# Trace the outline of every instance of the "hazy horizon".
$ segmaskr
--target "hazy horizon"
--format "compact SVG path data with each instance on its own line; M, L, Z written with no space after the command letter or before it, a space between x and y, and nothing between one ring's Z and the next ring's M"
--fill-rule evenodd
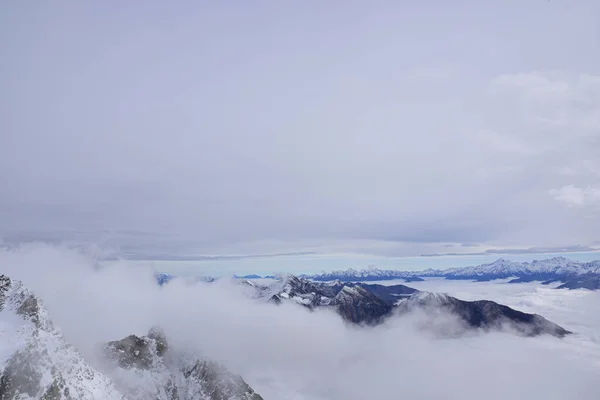
M418 271L430 268L435 269L444 269L458 267L474 266L492 262L500 258L513 261L528 262L556 257L564 257L574 261L586 262L600 260L600 252L519 254L449 256L427 257L383 257L355 254L311 254L268 257L264 258L258 257L235 259L195 260L130 260L130 262L140 265L148 266L159 272L185 276L211 276L216 277L223 276L256 274L261 276L277 274L314 274L339 270L354 269L359 270L373 268L407 271Z

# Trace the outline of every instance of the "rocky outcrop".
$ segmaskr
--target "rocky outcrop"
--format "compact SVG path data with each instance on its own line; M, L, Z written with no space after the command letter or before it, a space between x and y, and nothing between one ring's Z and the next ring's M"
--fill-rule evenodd
M26 399L25 398L50 400L69 399L124 399L108 377L96 370L81 357L77 350L65 341L60 331L54 326L40 300L19 282L13 281L5 276L0 276L0 340L6 360L0 360L0 400Z
M456 316L464 323L466 327L487 330L497 330L508 329L525 336L535 336L543 334L547 334L558 337L563 337L571 332L537 314L530 314L515 310L507 306L489 300L465 301L443 294L420 292L399 303L397 307L397 313L402 314L419 310L427 312L442 312Z
M101 366L101 371L89 364L73 346L66 342L60 331L52 322L41 300L20 283L0 274L0 400L21 400L28 399L51 400L86 400L90 399L125 400L263 400L244 380L217 363L199 358L191 358L187 352L180 352L171 348L164 333L159 329L154 328L145 336L130 335L121 340L110 342L103 347L108 363Z
M131 335L117 341L110 342L106 345L105 350L108 359L120 368L127 370L115 382L119 388L131 398L141 399L150 398L162 400L262 400L261 396L256 393L241 377L230 372L223 366L213 361L202 359L194 359L181 352L171 349L164 334L161 330L154 328L145 336Z

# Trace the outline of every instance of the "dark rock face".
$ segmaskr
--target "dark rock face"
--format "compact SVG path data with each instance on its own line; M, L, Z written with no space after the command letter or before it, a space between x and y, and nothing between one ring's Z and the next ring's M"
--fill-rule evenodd
M135 335L131 335L118 341L109 342L106 347L106 352L109 357L117 362L120 367L126 369L137 368L145 370L150 369L154 363L155 357L163 357L168 349L167 339L161 329L156 328L152 328L147 336L140 337Z
M404 285L391 285L389 286L373 284L367 284L361 283L359 285L372 293L380 298L385 302L390 305L394 305L400 299L408 297L413 294L418 292L418 290Z
M73 397L70 396L70 391L65 382L63 378L59 376L55 379L50 386L46 391L40 400L73 400Z
M419 309L427 311L433 310L456 315L467 327L487 330L508 327L520 334L530 336L545 334L562 337L570 332L538 315L524 313L491 301L484 300L468 302L447 295L422 292L404 285L392 285L388 286L375 284L343 282L323 283L291 276L284 283L283 288L270 298L270 302L279 303L285 300L292 300L310 309L321 307L332 307L347 321L356 324L374 325L382 322L395 311L400 315Z
M27 395L31 397L35 397L41 388L39 383L42 376L40 371L36 368L35 355L28 352L18 352L12 356L1 375L0 380L0 400L17 399L19 395Z
M585 275L583 276L577 277L570 280L559 286L558 285L558 289L581 289L596 290L600 290L600 276L594 275Z
M40 326L39 313L39 306L37 298L33 295L29 295L24 298L20 306L17 310L17 313L25 318L30 320L38 327Z
M117 361L119 367L126 369L137 368L146 370L152 367L154 355L158 353L154 341L147 337L139 337L135 335L131 335L119 341L108 342L107 351L110 356Z
M224 367L217 363L209 361L198 361L189 369L183 372L186 379L195 379L204 389L204 390L211 400L227 400L239 397L242 394L246 400L264 400L261 396L254 392L250 386L239 376L229 373Z
M193 400L197 399L216 400L264 400L238 375L233 374L220 364L207 360L197 360L190 364L185 358L180 359L177 354L171 354L166 358L170 350L166 337L160 329L152 328L147 336L131 335L118 341L109 342L106 346L107 356L117 364L120 368L137 370L150 371L160 377L152 381L152 385L157 385L156 392L164 394L158 399L179 400ZM144 381L140 383L144 385L148 383ZM151 392L148 387L143 388Z
M343 286L336 296L331 300L330 305L336 308L337 312L347 321L358 324L365 323L370 325L379 323L392 312L392 306L388 304L380 298L368 290L358 285L354 286Z
M456 315L469 327L478 328L486 330L509 328L524 336L535 336L543 334L549 334L560 338L571 333L558 325L551 322L539 315L526 313L515 310L507 306L486 300L474 301L464 301L447 295L428 293L422 293L412 296L398 305L399 314L410 312L416 309L420 309L425 311L440 310Z
M417 282L424 281L424 279L418 276L409 276L411 277L404 278L404 281L408 283L413 282Z
M4 310L3 309L6 296L6 293L9 289L11 285L11 279L4 275L0 275L0 311Z
M394 302L406 295L417 291L404 285L387 286L372 284L337 282L329 284L311 281L291 275L284 283L283 289L272 295L269 301L278 304L285 299L291 299L310 309L318 307L328 307L333 308L347 321L358 324L376 324L382 322L392 311Z

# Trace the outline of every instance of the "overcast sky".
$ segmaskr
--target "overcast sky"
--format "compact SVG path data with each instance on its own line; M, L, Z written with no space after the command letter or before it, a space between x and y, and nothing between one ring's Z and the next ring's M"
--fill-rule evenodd
M402 255L523 247L594 246L600 238L600 1L523 0L519 1L329 2L162 2L4 2L0 12L0 229L3 236L72 238L75 232L137 248L191 249L206 254L251 254L295 251L356 252Z

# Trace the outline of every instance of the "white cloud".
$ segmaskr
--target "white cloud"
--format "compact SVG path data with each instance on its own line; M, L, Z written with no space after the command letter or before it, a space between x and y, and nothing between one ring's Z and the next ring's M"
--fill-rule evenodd
M568 206L575 206L579 207L596 206L600 205L600 188L593 187L589 186L585 187L577 187L573 185L567 185L557 189L550 190L550 194L558 201L565 203Z
M442 289L464 298L489 298L501 300L524 310L540 312L569 328L576 325L578 334L563 340L543 337L527 339L504 333L481 335L476 334L455 339L438 339L418 329L425 321L418 317L393 319L386 325L371 329L352 328L344 325L339 317L329 312L311 313L296 305L279 307L251 302L227 282L190 286L174 282L160 289L148 271L123 263L107 269L93 270L93 261L79 254L54 248L34 246L18 252L0 253L1 271L21 278L42 297L64 334L86 354L91 355L96 342L119 338L132 333L142 334L153 324L163 324L173 346L186 346L223 362L232 370L241 374L266 399L331 400L419 398L476 399L528 399L537 398L563 400L577 393L578 399L594 399L597 393L597 365L599 346L594 334L600 326L597 316L598 292L578 297L549 289L538 291L526 285L473 284L422 282L431 289ZM452 321L437 320L447 328Z

